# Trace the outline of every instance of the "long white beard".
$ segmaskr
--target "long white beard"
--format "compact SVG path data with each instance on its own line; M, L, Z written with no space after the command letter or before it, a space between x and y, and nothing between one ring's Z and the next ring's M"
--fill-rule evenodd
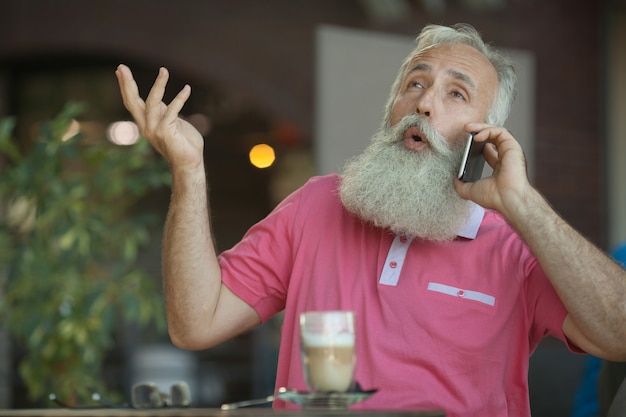
M387 228L397 234L404 234L434 241L449 241L454 239L462 226L469 216L470 203L459 196L454 189L453 183L462 157L463 147L450 148L446 141L432 126L428 120L417 115L411 115L404 118L392 128L381 129L373 138L369 147L360 155L348 161L344 168L343 176L339 191L340 199L348 211L378 227ZM418 152L406 149L403 142L405 131L412 126L418 126L428 142L430 147Z

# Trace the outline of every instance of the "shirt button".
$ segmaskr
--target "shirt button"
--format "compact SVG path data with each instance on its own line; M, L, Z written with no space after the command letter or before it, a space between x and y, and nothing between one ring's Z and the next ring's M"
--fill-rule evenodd
M397 262L393 261L392 260L389 264L390 267L392 268L396 268L397 266Z
M406 243L408 239L407 238L406 236L401 236L399 240L400 240L401 243Z
M463 290L459 290L457 293L458 297L464 297L465 294Z

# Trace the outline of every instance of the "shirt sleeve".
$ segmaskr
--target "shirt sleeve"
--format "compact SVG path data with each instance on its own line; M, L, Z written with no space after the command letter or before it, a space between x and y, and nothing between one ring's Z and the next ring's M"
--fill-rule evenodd
M529 334L529 341L532 351L544 337L550 335L564 342L567 346L569 350L575 353L584 353L580 348L570 342L565 335L563 331L563 323L568 313L566 309L544 271L536 259L532 257L526 279L526 292L528 311L527 311L529 323L531 323L531 328Z
M255 309L264 323L273 316L284 309L286 294L292 268L292 259L291 230L293 226L293 219L299 203L301 190L298 190L284 200L265 218L250 228L241 241L232 248L219 255L218 259L221 267L222 281L231 291Z

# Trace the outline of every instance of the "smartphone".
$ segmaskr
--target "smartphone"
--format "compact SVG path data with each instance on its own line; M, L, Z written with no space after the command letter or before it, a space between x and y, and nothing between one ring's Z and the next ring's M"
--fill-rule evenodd
M483 154L483 149L486 142L477 142L473 140L474 132L469 135L469 136L466 142L463 158L458 173L458 178L465 182L475 182L481 178L485 161Z

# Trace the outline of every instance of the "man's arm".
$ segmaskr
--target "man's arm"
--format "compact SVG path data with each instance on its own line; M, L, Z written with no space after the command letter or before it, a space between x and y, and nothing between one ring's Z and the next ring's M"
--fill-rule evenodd
M169 334L174 344L180 347L190 349L203 349L220 343L260 323L260 318L252 308L221 283L221 272L217 259L211 231L209 209L204 168L192 172L173 172L172 195L164 232L162 255L163 283L166 301Z
M166 302L169 334L174 344L186 349L201 349L216 345L260 323L260 318L253 309L221 283L221 273L216 254L211 230L206 178L203 159L203 138L191 125L177 116L190 95L190 87L186 85L168 106L162 100L168 78L168 71L162 68L145 102L141 98L131 72L127 67L120 65L116 72L125 106L133 116L143 135L169 163L173 180L171 200L165 227L163 245L163 280Z
M476 140L488 140L492 143L485 146L485 157L494 170L492 176L472 184L459 181L454 185L461 196L502 213L512 226L522 237L534 253L569 313L563 325L563 331L570 341L589 353L610 360L626 360L626 271L564 221L551 207L542 195L530 185L527 179L524 156L520 146L506 129L482 124L470 124L465 127L471 131L477 131Z
M563 325L564 334L580 348L593 355L613 360L626 360L626 278L624 270L615 262L587 240L556 214L541 195L535 191L528 200L520 203L516 212L509 214L507 218L533 251L566 307L569 313Z

